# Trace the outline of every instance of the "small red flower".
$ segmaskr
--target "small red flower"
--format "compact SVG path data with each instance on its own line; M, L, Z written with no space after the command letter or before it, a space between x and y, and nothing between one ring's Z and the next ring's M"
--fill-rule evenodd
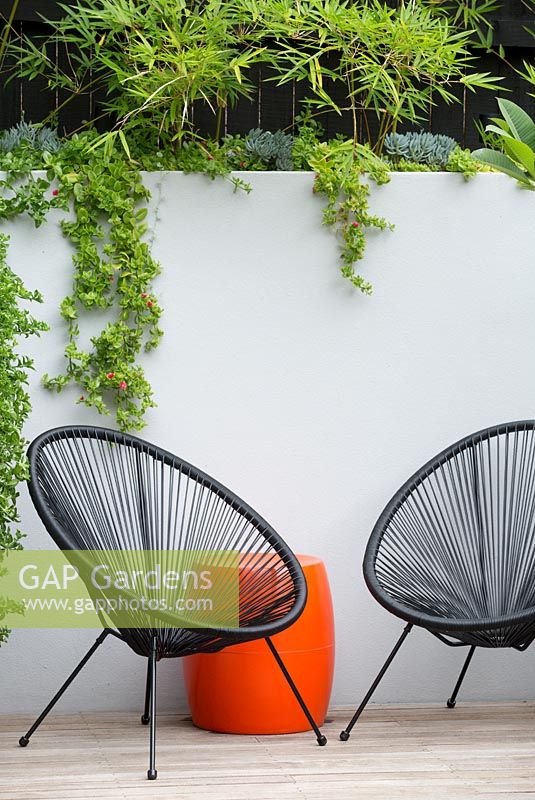
M114 372L110 372L106 374L107 379L111 380L115 377L115 373Z
M144 299L148 297L148 294L146 292L142 292L140 296Z
M356 229L360 227L360 223L356 222L353 222L351 225L352 227Z
M239 168L244 168L246 165L244 161L241 161L239 165L241 167Z
M208 160L214 160L214 157L210 154L208 154L207 157Z
M148 308L152 308L153 306L154 305L152 300L148 300L146 304Z
M79 402L83 402L85 399L84 395L81 395L79 399Z
M124 380L119 383L118 388L121 390L126 390L127 386L127 384Z
M55 197L59 195L59 191L58 189L54 189L53 191L52 189L52 195Z

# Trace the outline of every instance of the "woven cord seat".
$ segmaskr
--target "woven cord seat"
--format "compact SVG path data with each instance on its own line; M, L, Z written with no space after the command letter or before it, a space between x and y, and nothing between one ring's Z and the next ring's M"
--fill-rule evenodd
M414 624L424 628L450 646L469 646L469 651L453 693L446 704L452 708L476 647L527 649L535 637L535 421L529 420L498 425L467 436L429 461L402 486L386 506L373 529L365 554L363 569L368 588L379 603L408 624L341 738L344 742Z
M129 627L105 627L90 650L19 744L23 747L75 677L109 633L126 643L135 653L148 659L146 694L142 723L151 725L149 779L156 779L155 756L156 661L201 652L214 652L231 644L264 638L321 745L326 743L270 638L291 625L302 614L307 594L305 578L297 559L275 530L241 499L205 473L172 454L138 438L103 428L69 426L48 431L34 440L29 449L30 473L29 490L38 514L58 547L65 552L102 550L120 551L151 551L210 552L212 568L226 568L230 551L239 555L239 624L235 627L187 627L187 620L168 611L161 627L155 627L155 613L136 609ZM113 622L113 613L106 613L107 620ZM92 597L96 588L86 585Z

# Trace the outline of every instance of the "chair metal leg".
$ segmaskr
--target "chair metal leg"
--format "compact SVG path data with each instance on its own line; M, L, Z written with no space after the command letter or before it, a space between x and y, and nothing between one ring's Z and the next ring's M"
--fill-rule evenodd
M327 744L327 739L321 732L310 712L279 654L270 638L267 636L265 640L277 663L305 715L313 730L317 739L318 745L323 746Z
M149 769L147 775L149 780L155 780L157 777L157 771L155 766L156 746L156 665L157 643L157 637L153 636L152 643L151 653L149 661L150 681L150 736L149 740L150 752Z
M472 645L467 656L456 684L451 697L447 700L446 704L448 708L455 708L457 695L460 689L473 656L476 649L476 645Z
M350 738L350 733L369 701L393 660L413 626L410 622L404 629L400 637L364 698L360 705L357 709L350 722L340 734L341 741L346 741Z
M28 745L30 738L46 717L73 681L108 635L110 631L105 629L98 637L95 642L68 678L25 735L19 739L19 745L24 748Z
M147 664L146 687L145 697L144 712L141 718L141 723L144 725L148 725L150 721L150 712L151 690L151 662L149 657Z

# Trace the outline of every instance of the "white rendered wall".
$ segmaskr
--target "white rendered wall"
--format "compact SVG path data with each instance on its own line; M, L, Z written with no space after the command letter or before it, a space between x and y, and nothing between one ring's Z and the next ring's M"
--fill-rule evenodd
M322 200L313 195L311 174L251 174L252 194L234 193L229 183L172 173L146 176L156 198L160 195L153 249L163 268L155 289L165 308L163 343L145 362L159 407L150 413L144 436L191 461L226 483L266 517L295 550L324 558L330 577L336 613L337 661L333 705L359 700L403 625L376 604L368 594L361 575L361 558L374 520L397 487L430 456L466 433L502 421L535 415L535 196L501 175L483 175L467 184L457 175L419 174L394 175L390 184L373 191L372 207L396 224L396 231L370 235L363 271L375 286L373 298L362 297L337 275L337 246L331 232L321 226ZM57 309L71 282L70 249L53 222L36 231L28 221L2 226L13 235L9 262L31 287L40 288L47 300L41 314L51 324L51 332L29 345L37 364L31 387L34 410L26 431L29 438L47 428L67 423L107 423L73 402L77 390L54 397L39 386L40 375L61 371L65 331ZM12 712L38 711L95 638L92 631L18 631L0 651L0 710ZM413 632L374 699L383 702L443 701L451 690L465 652L446 648L427 633ZM145 663L117 641L108 640L62 701L61 710L141 709ZM535 698L535 648L523 654L513 651L477 652L461 696L473 699ZM162 665L158 702L168 710L185 709L180 661L168 661ZM21 503L28 548L50 546L23 486Z

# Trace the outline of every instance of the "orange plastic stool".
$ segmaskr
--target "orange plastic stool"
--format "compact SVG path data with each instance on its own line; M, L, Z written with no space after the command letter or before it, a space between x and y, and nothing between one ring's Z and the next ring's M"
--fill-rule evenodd
M215 654L196 654L182 659L188 699L194 724L201 728L217 732L243 734L282 734L310 730L310 725L263 639L229 647ZM291 627L271 638L275 645L317 724L323 725L330 698L334 668L334 625L331 595L325 567L321 559L301 554L298 559L304 570L308 587L308 600L302 615Z

